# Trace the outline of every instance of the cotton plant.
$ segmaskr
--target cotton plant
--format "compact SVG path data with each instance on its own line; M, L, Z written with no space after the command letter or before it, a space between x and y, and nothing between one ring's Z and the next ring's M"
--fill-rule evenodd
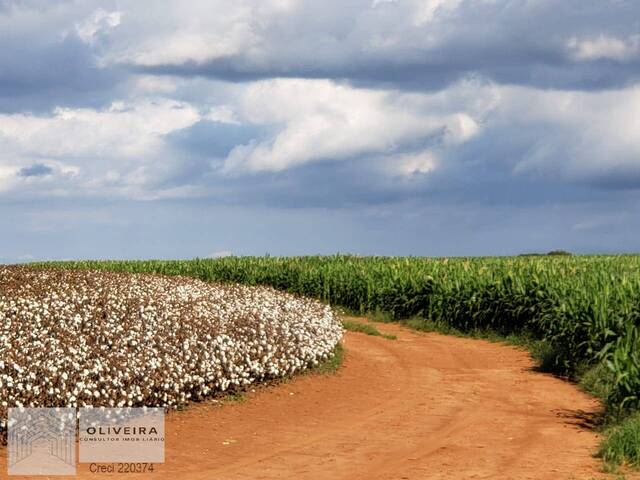
M96 406L119 407L175 407L229 390L239 389L258 381L286 376L325 360L342 337L342 327L329 306L269 288L207 283L191 278L31 268L23 266L0 267L0 437L5 435L7 409L13 407L75 407Z

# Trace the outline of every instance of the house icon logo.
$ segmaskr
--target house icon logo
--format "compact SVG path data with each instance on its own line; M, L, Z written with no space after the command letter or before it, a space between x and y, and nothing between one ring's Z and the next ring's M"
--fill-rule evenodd
M74 475L76 471L76 410L72 408L9 408L7 441L8 451L8 475Z

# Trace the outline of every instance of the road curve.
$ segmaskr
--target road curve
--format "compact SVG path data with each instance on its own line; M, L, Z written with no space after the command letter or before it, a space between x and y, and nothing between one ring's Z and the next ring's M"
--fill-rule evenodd
M166 462L144 478L193 480L324 479L565 479L602 478L600 461L593 457L599 439L588 423L601 405L571 384L532 369L533 363L524 351L485 341L414 332L397 325L375 324L381 330L398 336L397 341L350 332L345 336L346 360L339 374L328 376L304 376L277 386L259 388L242 401L219 405L211 402L190 406L186 411L170 414L166 420ZM80 465L77 478L106 478L105 474L91 475L87 465ZM0 461L7 459L3 451Z

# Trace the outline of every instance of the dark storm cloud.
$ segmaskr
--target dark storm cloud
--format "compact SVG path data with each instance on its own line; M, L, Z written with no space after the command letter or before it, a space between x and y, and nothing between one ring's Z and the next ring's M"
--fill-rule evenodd
M0 2L0 112L47 112L58 106L79 106L100 107L112 101L117 88L130 75L115 65L105 69L99 65L98 56L99 43L92 45L82 41L76 31L76 26L97 8L93 2L78 3L67 0L51 1L32 0L16 1Z
M75 38L70 37L52 44L37 46L26 44L17 45L9 49L0 49L0 111L7 112L29 111L34 112L47 112L60 105L71 107L78 106L99 107L112 102L116 85L125 78L119 68L104 69L96 67L94 57L89 49Z
M592 185L597 188L613 190L640 190L640 160L638 164L625 166L620 168L614 168L601 174L592 180Z
M53 172L52 168L46 165L42 164L34 164L28 167L25 167L19 170L18 175L22 177L40 177L44 176L49 175Z
M595 90L626 87L640 80L640 61L620 61L605 59L578 62L568 58L559 45L536 51L527 45L507 45L512 40L505 38L503 42L489 47L475 44L445 45L441 50L425 52L420 59L412 58L403 59L391 53L387 58L368 57L354 53L353 58L346 57L343 63L336 65L323 65L315 62L313 55L300 52L300 59L293 62L281 64L278 58L254 66L248 65L243 57L233 57L213 60L203 63L188 61L178 64L143 66L129 65L132 72L150 74L192 77L197 76L208 77L230 82L248 82L272 78L302 78L319 79L328 78L351 82L353 86L432 91L445 88L450 84L471 75L478 75L500 83L572 90Z
M601 36L622 41L639 33L640 5L633 1L590 2L571 0L560 2L499 1L492 2L464 1L449 10L445 1L433 12L435 18L416 23L419 15L418 2L385 2L372 9L372 2L364 1L335 4L335 15L326 15L331 3L320 6L305 2L273 21L253 26L252 33L260 39L259 46L205 61L187 58L149 65L131 64L134 70L148 73L187 76L204 76L235 82L278 77L331 78L350 81L358 85L376 85L384 87L435 90L475 72L497 82L551 88L592 90L623 87L640 79L640 51L624 58L593 57L577 59L571 48L571 41L591 41Z
M575 203L613 198L616 194L601 188L595 189L590 184L570 183L557 179L513 175L511 165L494 165L481 163L475 156L475 162L469 162L470 158L451 158L438 172L401 176L382 171L371 169L369 157L339 162L325 162L297 167L278 173L256 173L235 178L209 173L199 177L210 188L211 195L205 200L219 204L251 206L258 205L282 209L304 209L311 208L348 209L400 204L409 201L424 205L447 205L454 209L456 205L469 204L487 207L498 207L505 206L526 208L549 204ZM472 152L460 152L461 157Z

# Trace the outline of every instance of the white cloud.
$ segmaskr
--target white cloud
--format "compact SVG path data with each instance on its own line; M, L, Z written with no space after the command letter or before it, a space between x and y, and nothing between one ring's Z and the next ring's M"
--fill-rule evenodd
M492 121L492 128L508 136L510 131L520 136L525 132L531 132L531 146L517 163L515 171L519 173L543 172L576 180L590 180L606 177L611 174L623 175L625 171L640 170L640 131L637 127L637 120L640 116L640 85L621 90L598 92L576 92L541 90L519 87L501 87L501 103ZM539 132L539 139L534 132Z
M480 129L479 125L472 117L465 113L458 113L450 116L447 122L446 137L450 143L463 143L477 135Z
M623 39L602 34L594 38L584 39L579 40L575 36L568 41L567 46L570 52L575 59L581 61L588 61L602 59L610 59L620 61L625 61L634 58L640 57L640 35L633 35Z
M455 10L462 2L462 0L417 0L415 3L416 13L414 19L415 25L422 25L433 21L437 15L443 12Z
M111 187L116 188L141 187L159 176L165 175L178 160L174 160L167 154L164 136L174 131L189 127L201 119L199 110L187 103L166 99L143 99L133 102L114 102L110 107L101 110L89 109L57 108L50 116L37 116L29 114L0 114L0 190L39 185L40 193L45 193L45 187L49 186L49 192L70 193L89 189L98 194ZM18 178L17 171L32 164L43 164L52 169L52 174L45 177Z
M169 94L174 92L178 87L178 81L173 78L165 76L143 75L138 75L133 82L133 88L136 93L144 95L155 94Z
M278 126L278 132L270 138L236 147L225 161L226 171L278 171L314 161L343 159L358 155L391 153L404 144L437 135L446 144L465 142L478 133L480 128L472 116L479 113L476 105L458 104L459 91L469 87L464 83L456 86L449 92L434 94L408 94L378 90L359 89L325 80L272 80L251 84L240 102L240 117L249 123ZM491 91L479 89L475 95L487 95ZM467 107L475 111L464 112Z
M232 108L227 105L222 105L220 106L212 107L209 111L209 113L204 117L208 120L216 122L229 124L240 125L241 123L237 118Z
M149 154L162 145L162 136L168 133L191 125L201 118L197 109L187 103L166 99L157 100L140 100L133 102L115 102L105 110L64 108L56 108L51 116L36 116L28 114L0 114L0 143L6 156L8 152L18 152L22 155L44 157L84 158L89 157L111 157L116 156L133 157Z
M149 66L190 62L201 63L243 52L247 52L259 42L253 31L253 24L256 19L256 15L263 11L280 12L291 2L285 0L266 2L264 6L257 8L247 1L230 2L222 0L205 1L201 0L192 0L187 6L183 3L168 1L158 2L155 6L157 14L152 25L146 22L148 6L141 2L133 1L122 2L120 6L126 9L129 22L123 22L120 34L114 39L110 48L104 55L104 63L115 62L132 63L143 66Z
M383 170L393 175L405 177L413 177L417 175L424 175L432 172L438 167L438 158L430 149L416 153L395 155L383 159L384 163Z
M122 12L118 11L107 12L107 11L101 8L93 13L90 17L81 22L76 25L76 33L85 43L93 44L98 34L107 32L121 24Z
M207 120L258 132L252 140L235 146L223 161L222 172L236 176L262 171L277 172L316 162L364 159L357 164L383 175L413 178L431 173L455 161L462 146L476 140L481 142L468 148L498 149L514 140L526 146L516 153L492 159L523 175L545 174L559 179L588 180L639 167L640 132L635 125L640 115L640 87L604 92L572 92L497 85L477 79L466 80L434 93L408 93L400 91L360 88L326 80L280 79L241 84L225 92L227 103L217 103L223 99L211 93L211 103L198 109L188 102L159 98L145 98L116 102L104 109L76 108L57 108L50 115L0 114L0 191L47 195L100 194L148 199L192 197L209 194L206 175L209 162L195 166L188 150L178 152L167 140L167 135ZM20 177L20 169L42 164L52 172L43 176ZM488 158L492 152L482 150L481 157ZM210 88L217 91L218 85L212 82Z
M122 0L119 5L127 14L128 22L123 21L118 36L112 39L112 43L103 56L104 63L131 63L145 67L190 62L199 64L236 55L244 56L250 63L263 61L262 50L269 46L270 40L264 35L269 25L276 24L296 10L301 2L296 0L191 0L187 3L168 0L161 0L155 3L153 21L148 21L148 5L137 0Z
M441 149L452 148L482 134L482 122L496 104L496 86L476 80L463 81L446 90L428 94L359 88L326 80L280 79L242 84L227 92L226 104L216 104L216 94L210 97L213 105L199 109L188 103L164 98L146 98L115 102L105 109L73 108L56 108L51 115L11 114L0 115L0 165L4 168L0 183L5 190L30 187L42 193L69 195L86 192L148 199L189 197L206 194L206 188L198 177L187 184L174 184L172 180L182 175L185 160L190 161L167 144L166 135L189 127L202 120L247 127L258 127L261 132L249 142L236 145L223 160L223 172L235 175L261 171L276 172L319 161L340 161L357 157L384 158L390 174L405 176L430 173L437 165L436 153L420 144L434 145ZM18 179L17 170L39 163L51 169L50 175ZM156 76L144 76L137 79L153 90ZM417 150L423 153L402 153ZM213 82L209 88L218 89Z
M373 0L371 4L371 8L375 8L382 5L387 4L391 4L396 3L399 1L397 0Z
M15 166L3 165L0 161L0 193L7 191L14 187L18 182L18 176L19 168Z
M188 61L202 63L234 54L239 52L244 44L244 36L250 36L244 25L239 25L236 30L231 31L228 36L221 36L217 33L191 32L182 31L176 32L168 36L147 41L142 45L120 57L120 61L133 63L144 66L150 66L166 64L178 64Z

